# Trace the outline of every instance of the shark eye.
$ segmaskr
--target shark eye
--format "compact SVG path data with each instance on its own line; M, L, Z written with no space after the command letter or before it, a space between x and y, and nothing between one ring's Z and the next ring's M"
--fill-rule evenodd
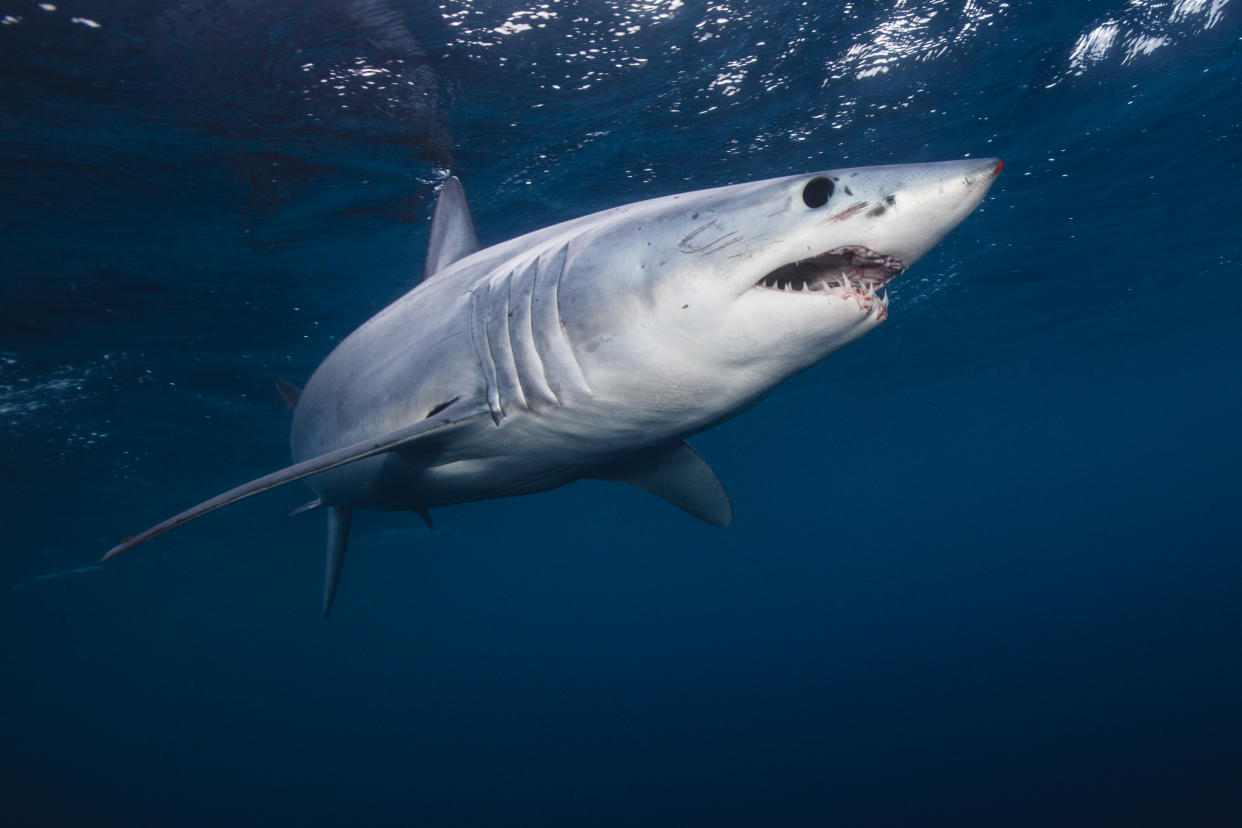
M834 190L834 185L829 179L822 177L817 177L806 183L802 194L803 200L807 207L814 208L820 207L827 203Z

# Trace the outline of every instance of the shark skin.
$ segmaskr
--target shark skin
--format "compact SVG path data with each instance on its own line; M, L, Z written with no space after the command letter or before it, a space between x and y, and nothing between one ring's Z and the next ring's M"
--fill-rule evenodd
M685 439L754 405L777 385L873 330L888 316L886 285L919 259L980 204L1003 165L998 158L844 169L778 178L650 199L547 227L481 250L463 188L455 178L447 179L437 200L422 283L358 328L330 353L301 391L281 380L280 394L294 412L290 440L294 464L197 505L110 549L104 560L228 503L303 478L318 497L302 509L323 508L330 513L324 615L335 596L353 509L412 510L425 517L433 507L545 491L586 477L627 482L657 494L705 521L724 527L733 513L722 484Z

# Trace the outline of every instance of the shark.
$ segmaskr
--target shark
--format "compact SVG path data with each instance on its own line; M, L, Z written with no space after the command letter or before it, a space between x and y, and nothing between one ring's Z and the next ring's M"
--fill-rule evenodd
M208 499L118 544L103 556L104 561L217 509L279 486L304 479L316 497L296 511L326 512L327 532L322 610L326 618L336 595L355 509L414 511L431 525L431 508L545 491L585 478L616 481L640 487L716 527L730 524L733 506L717 474L686 440L755 405L775 387L878 327L889 315L888 285L924 255L979 205L1004 165L996 158L823 170L654 198L558 223L489 247L481 246L463 186L457 177L446 176L436 199L421 282L341 341L300 389L283 379L276 384L291 412L291 465Z

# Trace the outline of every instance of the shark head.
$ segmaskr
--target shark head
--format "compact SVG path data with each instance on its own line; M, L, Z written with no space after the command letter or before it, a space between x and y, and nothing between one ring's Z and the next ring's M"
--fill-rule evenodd
M572 274L591 274L590 278L566 278L560 287L566 329L587 374L604 377L597 385L618 399L653 393L652 380L667 383L666 399L693 397L718 410L741 406L877 327L888 315L887 285L920 259L979 204L1003 166L997 158L921 164L840 169L736 185L655 199L597 214L571 247ZM628 386L627 377L643 377L643 389Z

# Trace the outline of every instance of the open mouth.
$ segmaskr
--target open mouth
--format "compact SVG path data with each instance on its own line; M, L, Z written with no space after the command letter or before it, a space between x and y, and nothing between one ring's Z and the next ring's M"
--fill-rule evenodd
M842 246L816 256L785 265L769 273L757 283L756 287L792 292L822 292L838 289L863 292L872 295L904 270L904 265L897 259L883 255L862 246Z

